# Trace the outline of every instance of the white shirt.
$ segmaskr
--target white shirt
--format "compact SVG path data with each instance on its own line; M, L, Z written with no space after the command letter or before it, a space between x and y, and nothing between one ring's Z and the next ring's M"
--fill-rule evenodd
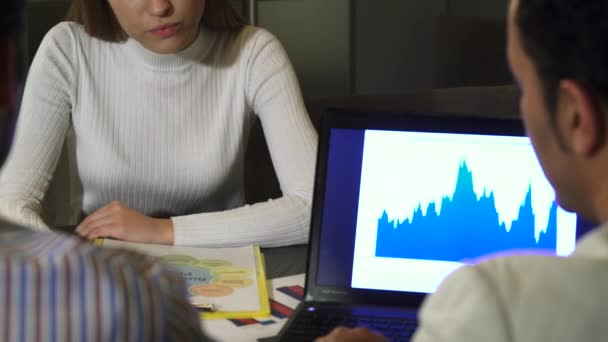
M590 341L608 341L608 223L592 232L580 242L571 257L529 256L520 256L496 259L476 265L460 268L444 281L436 293L427 298L420 313L420 326L414 338L415 342L464 341L468 342L545 341L557 342Z
M274 246L306 242L308 236L317 136L305 109L294 72L284 50L276 38L262 28L246 27L239 32L219 32L203 29L193 44L177 54L163 55L150 52L132 38L123 43L106 42L90 37L79 24L65 22L52 28L42 42L30 69L21 108L13 149L0 177L0 213L23 225L44 228L40 204L54 171L67 130L71 124L75 129L78 172L83 185L83 211L88 214L116 199L140 212L153 217L171 217L175 228L175 245L225 246L251 244ZM256 114L260 117L283 197L250 206L244 206L243 169L247 138Z

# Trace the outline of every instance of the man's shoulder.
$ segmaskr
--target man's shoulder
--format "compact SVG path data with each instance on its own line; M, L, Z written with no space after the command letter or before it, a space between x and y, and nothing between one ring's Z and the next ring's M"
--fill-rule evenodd
M421 329L419 341L443 340L448 341L496 341L519 340L539 341L543 340L560 341L585 340L589 332L569 328L573 317L585 315L585 329L599 329L608 335L608 326L604 327L603 319L608 313L608 302L602 303L608 283L608 260L600 258L569 258L535 255L525 255L497 258L459 268L446 279L435 293L427 298L421 312ZM437 335L445 337L441 339L430 338Z
M37 253L37 249L31 248L34 246L46 246L50 247L48 252L57 250L54 245L62 242L77 244L78 240L74 237L48 230L43 231L39 230L33 230L28 227L4 220L0 217L0 256L7 254L7 251L14 251L13 255L26 255L31 254L33 255Z
M159 273L170 277L174 275L166 265L157 258L134 251L122 249L95 247L90 241L86 241L70 235L48 231L44 232L36 231L5 222L0 221L0 258L9 259L18 259L26 263L34 263L50 267L54 264L60 265L68 260L75 262L83 261L92 266L112 272L122 269L128 269L129 273L134 273L144 277L156 277Z
M608 276L608 226L595 230L578 243L575 251L568 257L561 257L552 255L532 254L532 253L492 258L460 270L461 275L455 274L454 276L469 278L478 278L491 283L496 287L505 291L510 291L521 294L530 291L542 290L550 286L556 289L561 287L565 290L569 290L569 286L573 285L582 288L595 286L598 282L589 280L594 278L601 279Z
M18 298L37 298L37 304L17 309L16 304L0 306L0 316L20 312L28 319L35 317L27 312L40 312L42 317L52 317L58 313L67 314L68 320L57 320L52 328L59 332L72 331L70 327L78 326L85 333L108 333L88 324L92 322L110 322L115 332L141 336L142 340L160 340L199 341L203 339L197 314L187 301L185 285L181 277L158 259L134 251L94 246L90 241L85 241L75 237L51 232L35 232L22 227L0 226L0 279L12 279L0 284L0 289ZM92 303L97 310L86 310ZM126 324L133 327L125 330L121 324ZM110 329L110 325L104 325L101 329ZM131 325L127 322L138 322L142 324Z
M498 257L474 264L462 266L448 276L441 284L438 289L431 297L441 302L460 301L469 298L484 300L484 296L492 297L500 306L511 307L526 306L534 302L549 304L557 298L585 296L590 293L603 293L608 286L608 257L599 256L569 257L562 257L546 255L514 255L505 257Z
M484 283L503 295L506 301L513 297L523 298L533 296L540 292L544 292L547 288L551 288L555 291L570 291L572 286L577 286L583 288L594 284L588 280L598 277L605 276L608 281L608 270L606 266L608 259L596 258L571 258L543 255L521 255L497 258L482 262L473 266L468 266L457 271L451 276L467 281Z

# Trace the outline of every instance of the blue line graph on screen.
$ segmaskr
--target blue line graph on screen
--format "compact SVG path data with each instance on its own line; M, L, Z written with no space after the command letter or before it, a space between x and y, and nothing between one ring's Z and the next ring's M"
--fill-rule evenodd
M532 203L533 192L532 185L528 186L527 192L521 194L521 204L517 216L509 226L500 220L493 192L485 192L481 195L476 194L473 184L474 173L467 165L466 161L462 160L457 171L455 189L452 196L444 196L439 204L435 202L429 202L425 211L420 204L411 216L400 221L390 217L385 209L377 220L377 235L375 255L379 257L465 262L470 260L511 250L540 250L555 255L557 242L557 215L558 205L553 201L550 205L546 225L539 230L536 226L534 209Z

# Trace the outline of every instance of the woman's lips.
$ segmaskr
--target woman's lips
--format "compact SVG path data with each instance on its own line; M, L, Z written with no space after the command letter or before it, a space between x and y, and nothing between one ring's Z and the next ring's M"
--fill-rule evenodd
M175 24L163 25L151 30L150 33L151 33L156 36L162 38L166 38L174 35L178 30L180 25L177 23Z

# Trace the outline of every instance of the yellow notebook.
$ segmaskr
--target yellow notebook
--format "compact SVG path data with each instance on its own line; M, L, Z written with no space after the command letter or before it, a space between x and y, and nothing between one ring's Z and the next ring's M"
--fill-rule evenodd
M270 315L270 306L266 278L264 257L258 246L249 246L234 248L202 248L133 243L107 239L96 239L95 244L99 246L124 248L159 257L174 267L176 271L182 275L186 282L192 303L200 304L204 303L214 307L214 311L202 312L200 317L208 319L245 318L265 317Z

